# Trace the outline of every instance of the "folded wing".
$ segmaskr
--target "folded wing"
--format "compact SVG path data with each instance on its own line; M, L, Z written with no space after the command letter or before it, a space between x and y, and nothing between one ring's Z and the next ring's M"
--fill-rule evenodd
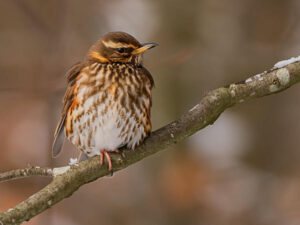
M76 77L80 74L81 71L84 66L82 63L75 63L67 73L68 85L66 92L64 96L63 101L64 106L57 126L54 135L54 140L52 148L52 155L53 157L57 157L61 151L65 136L64 132L65 124L65 120L70 106L71 106L73 99L74 95L73 94L74 85L76 81Z

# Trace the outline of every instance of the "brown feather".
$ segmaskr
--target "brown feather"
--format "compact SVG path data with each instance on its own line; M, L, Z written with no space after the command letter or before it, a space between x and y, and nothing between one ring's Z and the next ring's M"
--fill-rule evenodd
M66 74L67 75L68 85L66 92L64 96L63 101L64 106L57 126L54 135L54 140L52 148L52 153L53 157L56 157L61 151L64 138L64 133L65 121L67 113L73 101L73 89L76 79L76 78L80 73L80 72L84 67L84 63L83 63L77 62L79 63L74 64Z

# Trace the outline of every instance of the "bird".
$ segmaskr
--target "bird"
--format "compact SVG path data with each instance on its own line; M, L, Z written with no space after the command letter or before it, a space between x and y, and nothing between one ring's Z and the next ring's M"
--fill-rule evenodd
M91 46L83 60L73 65L66 74L68 83L65 94L63 98L63 106L60 117L54 135L54 140L52 148L52 156L57 157L61 151L65 137L83 153L89 157L100 155L100 163L102 167L104 161L104 157L107 161L109 171L112 171L112 164L109 152L120 152L119 149L125 146L130 149L135 149L151 133L151 124L150 111L152 104L152 89L154 85L154 81L152 75L143 65L143 53L148 50L157 46L155 43L149 43L141 44L138 40L128 33L119 31L115 32L110 32L101 37L95 44Z

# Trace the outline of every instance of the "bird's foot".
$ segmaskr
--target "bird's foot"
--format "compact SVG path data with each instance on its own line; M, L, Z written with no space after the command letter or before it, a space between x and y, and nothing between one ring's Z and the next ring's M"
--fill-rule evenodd
M104 155L108 163L108 167L109 171L112 171L112 165L111 158L107 150L101 150L100 155L100 165L103 165L104 161ZM117 149L115 150L110 151L110 152L119 153L121 152Z
M104 162L104 156L105 156L108 163L108 168L110 172L112 169L112 165L111 158L109 154L106 150L101 150L100 155L100 165L102 166Z

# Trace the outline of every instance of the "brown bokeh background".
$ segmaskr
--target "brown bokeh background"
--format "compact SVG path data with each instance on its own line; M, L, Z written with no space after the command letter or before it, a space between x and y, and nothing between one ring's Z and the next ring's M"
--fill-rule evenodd
M81 60L89 47L102 35L110 31L122 30L132 34L142 42L156 42L160 45L145 56L145 65L153 74L156 84L153 94L152 118L154 130L172 121L195 105L207 91L243 79L272 67L277 61L300 54L300 2L296 0L192 0L188 1L178 0L118 0L114 1L94 0L0 0L0 144L0 171L26 167L28 164L42 166L62 166L68 164L69 158L78 156L77 150L66 141L61 158L52 159L50 149L56 124L62 106L61 100L66 84L64 74L73 63ZM300 131L300 86L298 85L282 93L245 103L228 110L213 124L172 149L159 153L115 174L112 178L100 179L82 187L69 198L64 200L25 224L35 225L39 224L48 225L60 224L69 225L123 224L156 225L178 224L249 225L281 225L300 224L300 141L299 137ZM45 186L50 179L36 177L0 184L0 211L7 210Z

